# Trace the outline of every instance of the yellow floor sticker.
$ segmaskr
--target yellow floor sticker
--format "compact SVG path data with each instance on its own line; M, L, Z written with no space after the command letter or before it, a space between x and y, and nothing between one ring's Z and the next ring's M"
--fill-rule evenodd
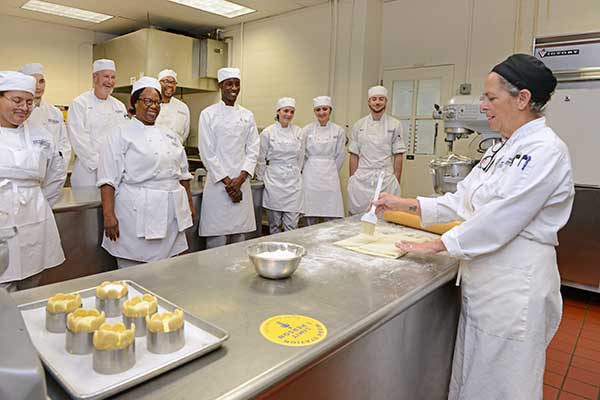
M277 344L288 346L308 346L319 342L327 336L327 329L324 324L317 320L301 315L278 315L265 320L260 327L261 334L267 339Z

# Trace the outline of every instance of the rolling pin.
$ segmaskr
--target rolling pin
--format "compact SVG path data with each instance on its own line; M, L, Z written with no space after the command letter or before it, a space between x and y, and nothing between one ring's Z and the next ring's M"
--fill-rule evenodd
M444 224L439 224L431 225L426 227L422 227L420 219L418 216L398 211L386 211L383 216L386 221L395 223L407 226L413 228L421 230L438 234L442 234L460 224L462 222L456 221Z

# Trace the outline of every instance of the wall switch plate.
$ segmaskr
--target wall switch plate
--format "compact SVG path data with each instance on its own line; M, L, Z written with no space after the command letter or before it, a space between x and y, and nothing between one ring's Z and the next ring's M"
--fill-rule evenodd
M462 95L467 95L471 94L471 84L469 83L461 83L459 87L459 94Z

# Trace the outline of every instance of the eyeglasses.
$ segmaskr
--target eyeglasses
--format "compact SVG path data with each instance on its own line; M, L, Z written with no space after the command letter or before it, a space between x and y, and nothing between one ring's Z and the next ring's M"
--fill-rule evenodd
M488 155L482 158L479 163L479 167L483 169L484 172L486 172L490 169L494 162L494 159L496 155L502 148L506 142L504 141L500 141L493 145L491 149L491 154Z
M169 85L173 85L174 86L178 83L174 80L163 79L159 82Z
M161 101L160 99L156 100L154 100L147 98L139 98L138 101L141 101L147 107L149 107L153 105L160 107L161 105Z
M2 96L14 104L14 106L19 107L32 108L34 103L33 104L33 99L26 99L19 97L14 97Z

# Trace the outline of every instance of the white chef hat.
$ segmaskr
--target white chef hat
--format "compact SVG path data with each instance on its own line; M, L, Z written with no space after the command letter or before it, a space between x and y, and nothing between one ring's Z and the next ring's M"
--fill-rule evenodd
M313 108L316 108L322 106L327 106L332 108L332 101L330 97L328 96L320 96L313 98Z
M160 71L158 75L158 79L159 81L165 78L166 77L171 77L175 79L176 82L177 80L177 73L173 70L169 69L165 69L161 71Z
M93 62L93 73L104 70L111 70L116 72L116 67L114 61L109 59L99 59Z
M44 73L44 69L42 64L38 63L30 63L22 66L21 70L18 72L28 75L38 74L43 75Z
M370 98L374 96L383 96L387 98L388 97L388 93L387 89L383 86L372 86L368 91L368 98Z
M275 111L277 111L282 108L287 107L291 107L295 108L296 106L296 102L294 98L288 97L283 97L278 100L276 104Z
M161 90L161 87L159 82L156 78L150 77L142 77L134 83L132 88L131 95L135 92L140 89L146 88L148 87L156 89L160 94Z
M0 71L0 91L25 91L31 93L33 96L35 93L36 84L36 80L34 77L15 71Z
M239 69L237 68L220 68L217 73L218 77L218 81L219 83L227 79L234 78L242 79L241 78L241 74Z

